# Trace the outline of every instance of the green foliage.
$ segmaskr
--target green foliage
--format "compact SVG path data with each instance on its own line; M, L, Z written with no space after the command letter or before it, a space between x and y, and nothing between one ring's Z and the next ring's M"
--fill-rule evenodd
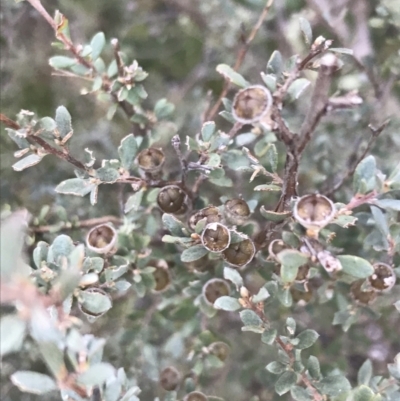
M10 51L4 66L10 80L2 120L9 135L3 137L2 187L5 191L1 217L1 295L0 350L6 378L0 392L5 400L73 400L77 401L198 400L394 401L400 399L400 358L397 328L400 324L400 208L399 120L397 115L398 89L400 29L397 10L389 0L376 1L368 10L356 9L363 2L346 2L349 18L336 14L336 6L324 10L321 2L274 5L255 1L187 2L113 2L59 3L74 21L73 25L57 10L54 18L37 1L6 5L4 22L18 20L17 13L28 12L27 26L32 33L32 6L37 10L35 24L50 22L55 37L52 50L47 36L38 33L39 44L16 23L7 30L21 36L19 42L3 38ZM47 76L34 92L23 88L33 69ZM28 43L29 63L14 48L21 40ZM50 107L37 95L48 88L55 95ZM57 77L53 83L47 74L49 66ZM19 113L11 107L19 101L23 109ZM87 43L77 44L74 37L87 38ZM333 36L341 47L332 47ZM77 84L83 97L76 97Z

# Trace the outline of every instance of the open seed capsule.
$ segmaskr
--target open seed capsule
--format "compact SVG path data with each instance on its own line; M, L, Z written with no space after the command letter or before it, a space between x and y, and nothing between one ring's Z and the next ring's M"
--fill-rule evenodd
M294 207L293 214L295 218L303 227L307 228L307 234L312 237L316 237L320 229L326 226L331 221L332 221L336 213L336 209L331 200L324 196L319 194L309 194L311 195L306 195L298 199Z
M365 281L363 280L358 280L353 283L350 288L350 292L353 299L359 303L367 305L368 304L370 304L376 299L377 295L376 291L372 290L363 290L364 285Z
M149 266L155 267L156 268L153 273L154 281L155 279L155 284L154 291L157 292L161 292L167 289L171 283L171 279L169 271L167 262L164 260L159 259L161 260L153 260L149 262Z
M224 280L215 278L206 282L203 287L202 291L204 298L208 304L213 305L216 300L222 296L226 296L230 294L230 289L229 284Z
M102 224L92 228L87 235L86 242L88 249L100 254L105 254L111 252L116 244L118 235L115 229L111 225L107 224Z
M159 149L150 147L152 148L142 150L137 157L137 161L141 169L146 172L153 173L160 171L165 161L165 156L163 151Z
M226 249L229 245L231 237L230 234L230 230L225 226L219 223L210 223L205 227L201 236L202 243L206 249L212 252L221 252Z
M228 248L223 251L222 255L224 260L230 264L237 267L242 267L248 264L253 258L255 254L256 249L254 244L252 240L246 236L242 234L243 240L230 244Z
M224 213L227 221L232 224L239 225L243 224L249 218L250 214L250 210L248 204L244 200L240 199L232 199L225 202Z
M186 204L187 200L187 196L185 192L179 187L175 185L170 185L162 188L159 193L157 197L157 202L162 211L166 213L178 214L182 214L188 209Z
M243 89L238 92L233 99L232 114L237 121L246 124L250 124L258 121L267 114L272 104L272 97L270 91L262 85L254 85Z
M213 343L209 345L208 349L211 354L216 356L216 357L222 361L226 360L230 352L230 348L226 343L219 341Z
M207 207L200 210L196 212L190 217L189 222L189 227L193 230L195 230L197 224L200 220L205 219L206 219L206 224L217 222L221 221L221 215L217 207L211 206L211 205Z
M375 271L368 279L371 286L376 292L388 291L395 285L396 281L396 276L394 271L392 267L386 264L382 263L377 263L373 265Z
M179 372L175 367L169 366L162 370L160 374L159 381L162 388L168 391L174 391L179 385L181 380L181 376Z
M201 392L197 391L194 391L188 394L184 397L184 401L207 401L207 396Z

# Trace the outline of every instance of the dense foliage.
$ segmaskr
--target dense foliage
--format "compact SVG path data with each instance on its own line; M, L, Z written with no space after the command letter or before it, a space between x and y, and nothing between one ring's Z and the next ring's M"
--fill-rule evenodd
M133 401L139 400L192 401L263 401L281 399L304 401L400 401L400 163L399 106L400 96L400 14L395 0L368 1L328 0L293 1L227 0L59 1L26 0L6 3L1 11L2 90L1 229L1 400Z

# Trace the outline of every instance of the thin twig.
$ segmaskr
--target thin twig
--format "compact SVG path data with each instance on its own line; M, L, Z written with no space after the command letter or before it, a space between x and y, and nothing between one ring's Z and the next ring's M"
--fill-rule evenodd
M254 39L264 20L268 14L269 10L272 5L274 0L268 0L256 23L247 38L242 44L237 54L235 63L233 67L234 71L238 71L242 64L244 60L250 45L253 40ZM224 97L226 97L230 87L230 83L229 79L225 79L224 85L219 97L213 107L206 113L205 117L205 121L213 120L218 111Z
M115 216L109 215L110 216L105 216L97 218L93 218L79 221L75 223L66 222L62 222L62 224L49 225L37 226L31 226L30 230L36 233L40 233L57 232L67 230L72 230L80 228L88 228L102 224L111 223L116 224L114 225L119 225L123 223L122 219Z
M337 181L333 186L322 192L325 196L330 197L338 190L341 188L345 181L353 175L358 165L366 156L371 150L376 140L386 127L390 121L385 121L381 126L376 129L371 126L370 127L372 134L365 149L361 154L357 156L359 147L359 141L357 141L357 145L352 152L348 158L349 162L347 163L349 167L347 169Z

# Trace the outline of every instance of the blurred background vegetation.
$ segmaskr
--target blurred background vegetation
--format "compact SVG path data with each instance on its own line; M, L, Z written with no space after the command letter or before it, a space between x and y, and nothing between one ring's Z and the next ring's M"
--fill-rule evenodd
M298 20L302 16L312 23L314 38L320 35L334 40L334 47L347 47L353 49L355 57L343 55L344 65L334 84L333 91L358 90L365 102L356 112L336 114L325 118L304 157L300 177L300 194L318 190L343 169L354 147L362 148L369 137L368 124L378 124L391 117L390 126L379 138L372 150L383 173L392 171L400 157L400 54L400 8L397 0L307 0L284 0L276 2L252 44L240 72L251 83L261 83L260 71L265 71L270 54L277 48L285 58L307 52L301 36ZM43 5L52 15L57 8L69 19L72 39L76 43L86 43L97 31L103 31L108 39L119 38L122 49L149 73L145 86L149 96L146 102L151 109L159 98L166 98L176 106L173 118L164 126L159 146L166 146L174 133L192 136L200 130L203 113L222 88L223 81L214 68L222 62L233 66L240 41L251 29L265 4L263 0L118 0L42 0ZM57 105L65 105L72 115L75 133L71 153L79 154L79 150L89 146L99 159L115 157L121 139L132 131L131 123L120 111L111 122L105 118L107 105L93 95L79 95L82 82L53 75L47 59L60 52L51 46L54 36L52 30L29 4L1 0L1 112L12 118L22 109L34 111L40 116L53 116ZM94 333L108 337L107 358L118 366L124 366L136 377L143 392L142 400L150 400L161 394L154 381L158 376L159 364L178 363L185 372L184 349L194 345L183 335L187 318L183 312L172 322L167 314L153 317L151 328L143 327L138 317L147 316L147 298L139 302L132 298L123 300L94 326ZM339 326L331 326L333 305L328 304L295 308L294 313L305 328L314 328L322 335L313 353L319 355L322 367L336 366L347 372L349 379L354 379L357 370L367 356L373 360L377 373L386 373L386 365L400 348L399 331L400 323L399 314L389 313L377 322L366 316L364 324L358 324L345 334ZM0 141L1 205L10 204L12 208L23 206L35 215L44 204L60 205L81 218L119 213L118 191L113 185L101 190L97 207L89 207L88 199L58 195L53 190L61 180L73 177L71 166L50 156L34 168L18 173L11 169L16 148L2 127ZM240 321L215 319L203 324L231 344L232 356L224 368L209 375L203 384L206 393L220 396L233 401L244 401L256 394L264 401L275 399L272 383L275 377L263 369L270 359L268 348L254 346L254 334L240 333ZM338 231L335 245L357 254L367 233L358 229ZM295 130L307 110L307 100L288 106L286 117ZM20 393L7 382L1 387L2 399L23 401L45 399ZM14 367L29 366L35 359L33 353L28 360L15 359L2 375L7 376ZM335 196L337 201L349 200L352 185L346 185ZM246 180L235 181L235 193L251 193ZM288 315L288 311L280 307L271 316ZM279 145L281 167L284 161L283 149ZM225 122L218 116L218 122L222 128ZM194 312L189 306L186 311L189 315ZM171 173L177 167L170 163ZM314 72L306 72L312 80ZM109 46L109 61L113 58Z

